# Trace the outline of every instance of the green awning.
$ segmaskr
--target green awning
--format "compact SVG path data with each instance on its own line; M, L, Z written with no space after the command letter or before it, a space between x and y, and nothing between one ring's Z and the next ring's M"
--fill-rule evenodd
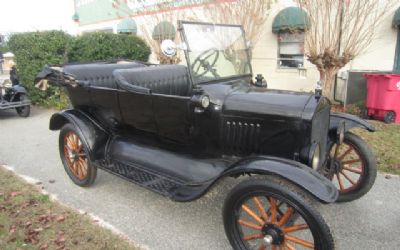
M79 16L76 12L72 17L72 20L76 22L79 22Z
M278 33L284 31L301 30L305 30L309 25L308 17L306 12L303 10L297 7L288 7L279 12L275 18L272 26L272 30L274 33Z
M398 9L397 10L394 15L393 22L393 27L399 27L400 29L400 8Z
M156 25L153 31L152 36L153 39L156 40L160 41L168 39L173 40L174 40L176 35L176 31L175 27L172 23L165 21L163 21Z
M117 24L117 33L122 33L137 34L137 25L135 21L133 19L129 18L126 18L122 20Z

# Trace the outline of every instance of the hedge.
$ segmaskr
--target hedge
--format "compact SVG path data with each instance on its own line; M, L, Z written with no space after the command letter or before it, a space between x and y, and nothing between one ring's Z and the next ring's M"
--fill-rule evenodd
M30 97L33 103L57 107L60 103L60 90L54 87L50 87L47 91L42 91L34 87L34 79L43 66L47 64L62 64L68 62L68 52L72 39L72 37L61 31L48 31L44 32L32 32L13 34L8 41L8 46L15 56L14 60L17 66L19 80L27 87Z
M101 32L94 33L86 33L76 38L73 42L72 49L69 57L72 62L81 62L101 60L106 60L122 58L143 61L147 61L151 52L150 49L142 39L134 35L122 34L117 34Z
M63 96L60 88L55 87L51 87L46 91L42 91L34 87L34 80L36 76L45 64L63 64L69 62L79 62L116 59L122 58L134 60L147 61L150 54L150 49L141 38L131 35L104 33L88 33L75 38L61 31L47 31L45 32L32 32L15 34L11 36L7 44L15 56L15 60L20 81L27 87L31 99L34 104L62 108L67 105L67 99Z

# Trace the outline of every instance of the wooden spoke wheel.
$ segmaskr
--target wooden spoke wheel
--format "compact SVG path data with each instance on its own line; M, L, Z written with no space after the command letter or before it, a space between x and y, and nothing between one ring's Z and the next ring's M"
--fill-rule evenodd
M88 150L79 134L73 125L68 123L61 129L59 141L60 154L64 167L64 168L71 179L74 183L80 186L87 186L91 185L94 181L96 177L97 172L97 168L90 162L88 155Z
M339 197L338 201L350 201L359 198L365 194L371 189L376 177L376 163L372 151L362 139L356 135L349 132L346 132L344 142L340 145L333 145L330 152L331 158L330 164L331 174L328 176L339 190Z
M70 131L65 135L64 140L64 156L66 160L67 164L69 168L76 178L80 180L84 180L87 176L88 171L88 166L87 157L83 147L83 144L78 135L74 132Z
M287 249L291 250L300 249L333 249L333 239L328 227L317 211L297 195L302 192L297 186L282 182L276 182L276 180L269 178L269 180L256 180L246 181L238 185L229 195L225 204L224 211L224 224L227 235L234 249L251 249L264 250L269 249L276 250Z

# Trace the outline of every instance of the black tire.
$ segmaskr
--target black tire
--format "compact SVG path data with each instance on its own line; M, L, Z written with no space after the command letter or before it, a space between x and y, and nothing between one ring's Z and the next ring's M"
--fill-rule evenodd
M17 107L16 110L17 114L21 117L27 118L30 114L30 105L26 105L28 106L21 107ZM18 101L25 101L30 99L24 94L20 94L18 99L20 100Z
M361 112L363 120L364 119L371 119L371 116L368 115L368 109L367 108L363 108Z
M70 178L75 184L79 186L86 187L92 185L96 178L97 174L97 167L90 161L87 147L83 142L80 133L76 129L71 123L66 123L62 128L60 132L59 139L59 147L60 157L64 166L64 168ZM69 151L68 141L70 137L75 139L74 135L78 138L73 145ZM74 155L71 160L71 156L67 160L67 155ZM74 145L78 145L75 148Z
M396 118L396 113L392 111L388 111L390 112L386 112L384 116L384 122L388 124L394 123Z
M329 228L324 220L312 204L308 202L304 190L292 184L277 177L268 176L263 179L251 178L237 185L228 195L223 208L223 216L225 231L228 238L233 248L237 250L258 249L267 249L265 238L269 229L278 227L277 232L281 232L274 235L272 244L276 246L274 249L288 249L286 248L279 248L287 244L298 245L291 240L289 233L283 233L289 227L293 227L293 222L289 223L284 223L281 227L279 224L289 208L295 209L293 214L308 227L302 231L307 230L309 236L313 241L314 249L321 250L329 250L334 249L334 241ZM245 204L252 204L257 208L254 197L259 197L258 200L266 212L267 219L263 219L261 210L257 210L257 215L259 219L256 221L253 216L251 223L256 223L258 227L262 227L261 231L257 228L252 228L248 229L249 225L245 226L241 223L248 223L241 214L249 215L242 206ZM275 222L271 206L272 202L272 198L276 201L278 211ZM245 235L244 230L249 230L254 233L255 236L262 236L262 238L249 239L253 234L251 233ZM286 212L279 213L282 203L287 208ZM269 204L269 211L264 205ZM297 232L290 232L291 235ZM250 243L255 244L250 247ZM263 198L265 202L261 202Z
M338 188L339 192L339 197L337 202L349 202L360 198L370 191L375 181L377 174L376 160L372 151L366 142L358 136L350 132L346 132L344 142L341 147L352 147L354 152L350 152L340 161L339 166L336 170L334 176L329 177L336 182L335 184ZM352 164L362 163L361 164L360 168L355 168L350 166L351 164L347 165L343 165L343 163L357 160L357 156L360 159ZM353 179L354 184L350 182L347 178ZM339 179L341 179L343 189L339 183ZM336 158L340 158L340 153ZM344 153L348 152L347 148ZM348 161L346 157L350 157ZM353 172L357 170L357 173Z

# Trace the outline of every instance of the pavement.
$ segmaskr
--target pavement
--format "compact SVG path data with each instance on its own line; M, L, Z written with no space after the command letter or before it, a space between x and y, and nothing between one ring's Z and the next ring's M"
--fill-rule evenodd
M18 174L28 176L42 182L46 191L56 196L61 202L79 210L83 210L100 218L126 236L135 243L146 249L178 250L183 249L205 249L209 250L220 249L231 249L224 232L221 214L224 199L230 188L236 181L228 179L220 183L205 196L196 201L187 203L177 203L105 172L99 171L95 184L88 188L82 188L75 185L69 179L64 171L58 152L58 132L48 131L49 119L53 111L33 107L31 117L25 119L17 116L14 110L0 111L0 165L5 164L13 167ZM387 179L380 173L372 190L365 196L359 200L344 204L320 205L320 211L332 230L336 241L337 249L400 249L400 192L400 179L397 175Z

